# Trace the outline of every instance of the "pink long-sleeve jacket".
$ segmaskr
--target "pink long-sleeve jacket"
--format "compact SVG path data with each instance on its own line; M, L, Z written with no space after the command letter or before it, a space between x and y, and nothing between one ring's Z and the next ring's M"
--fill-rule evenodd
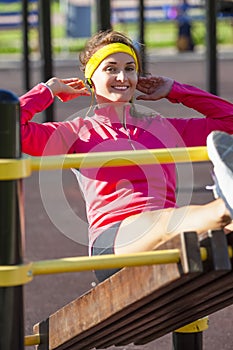
M172 89L167 98L171 103L181 103L203 114L204 118L164 118L159 115L142 117L132 116L129 106L125 108L124 123L120 122L113 104L103 108L96 109L94 116L82 118L78 117L69 121L38 124L30 121L35 114L44 110L53 102L53 98L48 88L41 83L20 98L21 110L22 151L34 156L111 151L144 149L205 146L207 135L214 130L221 130L233 134L233 104L199 89L195 87L174 82ZM102 167L91 169L86 169L85 162L80 169L74 170L85 199L87 216L89 224L90 247L99 234L117 221L121 221L128 216L147 211L176 206L176 170L174 164L137 165L127 166L117 168L113 167Z

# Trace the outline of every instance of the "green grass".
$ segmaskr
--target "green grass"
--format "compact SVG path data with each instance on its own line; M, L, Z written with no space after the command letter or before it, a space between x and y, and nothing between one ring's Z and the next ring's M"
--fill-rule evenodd
M148 48L152 48L171 47L176 45L177 33L177 23L172 21L168 22L158 23L146 23L145 30L145 43ZM52 27L52 45L54 53L58 53L67 49L70 52L75 52L79 51L83 48L85 41L84 39L76 39L66 38L65 29L62 25L56 25L56 28ZM0 53L21 53L23 45L22 30L18 29L10 29L6 30L0 30ZM233 27L229 19L218 21L217 28L217 37L218 43L225 44L233 44ZM205 23L201 22L192 22L192 34L196 45L205 45ZM138 28L136 24L118 24L113 27L130 35L133 39L138 40ZM39 37L37 29L30 29L29 34L29 44L31 52L39 52ZM52 13L57 13L59 10L58 2L53 0ZM13 8L7 8L7 11L13 10L19 10L19 8L15 5L7 5ZM0 11L2 12L6 11L5 7L0 6Z
M147 23L145 29L145 37L146 45L151 48L158 47L168 47L176 45L177 33L177 24L174 20L169 22L155 23ZM225 20L219 20L217 24L217 39L218 43L225 44L233 44L233 27L229 18ZM196 45L204 45L206 32L205 23L202 21L192 21L192 34ZM127 33L131 36L136 39L137 37L137 28L135 24L127 24L123 25L115 25L116 29L122 30Z

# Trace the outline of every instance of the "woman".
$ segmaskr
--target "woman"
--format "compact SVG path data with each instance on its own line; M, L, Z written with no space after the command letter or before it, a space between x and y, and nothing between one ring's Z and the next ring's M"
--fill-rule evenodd
M34 123L30 121L34 114L43 110L51 104L55 96L65 101L81 96L90 94L83 81L78 78L68 79L51 78L46 84L40 84L20 98L22 111L21 122L23 152L33 155L45 155L71 153L81 153L105 151L130 150L176 147L204 146L208 135L214 130L220 130L233 134L233 104L194 87L178 83L169 78L151 76L141 77L140 60L131 40L121 33L113 31L99 32L90 39L80 57L80 61L85 74L86 81L96 99L97 107L92 117L76 118L70 121L40 124ZM85 198L89 230L90 254L94 255L111 253L118 254L152 250L161 242L178 233L191 230L201 233L211 229L222 228L231 221L230 213L223 199L219 198L210 203L201 206L193 205L177 208L175 195L176 183L175 166L170 164L138 166L134 164L116 169L112 167L95 169L86 169L85 162L79 170L74 170ZM171 103L181 103L203 114L207 118L166 119L157 114L151 116L138 114L133 107L133 98L136 89L141 93L136 100L158 100L166 97ZM96 271L97 278L101 281L117 270Z

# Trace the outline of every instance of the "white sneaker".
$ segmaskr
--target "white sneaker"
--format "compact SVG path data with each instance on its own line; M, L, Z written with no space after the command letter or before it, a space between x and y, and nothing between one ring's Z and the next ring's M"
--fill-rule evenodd
M233 219L233 136L224 132L218 131L214 131L209 134L207 138L207 149L209 157L212 162L214 166L214 179L216 187L216 191L219 197L223 199Z

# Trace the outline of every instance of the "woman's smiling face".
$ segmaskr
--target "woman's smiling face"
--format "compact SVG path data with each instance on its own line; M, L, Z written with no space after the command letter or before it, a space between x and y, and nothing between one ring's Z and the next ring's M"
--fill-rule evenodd
M118 52L110 55L103 60L93 74L92 81L94 86L97 103L99 104L111 102L129 102L132 98L134 94L138 80L138 76L134 59L130 54Z

